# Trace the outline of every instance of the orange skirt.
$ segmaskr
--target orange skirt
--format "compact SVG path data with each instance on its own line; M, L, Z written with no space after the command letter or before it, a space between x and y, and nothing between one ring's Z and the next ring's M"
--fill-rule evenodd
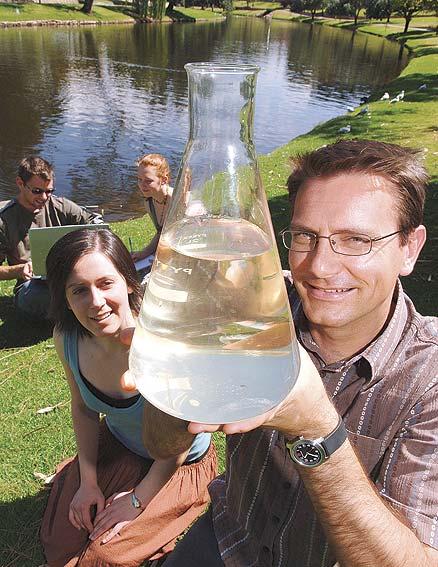
M88 531L75 529L68 519L70 503L80 484L78 457L62 462L57 472L42 522L40 536L47 562L50 567L137 567L147 560L158 559L173 550L177 537L204 511L209 499L207 486L217 474L216 452L212 443L205 456L198 462L181 466L141 514L126 526L108 543L102 544L103 535L92 543L88 538ZM116 440L102 421L99 440L99 453L97 469L98 483L106 499L115 492L132 490L148 472L152 462L133 453Z

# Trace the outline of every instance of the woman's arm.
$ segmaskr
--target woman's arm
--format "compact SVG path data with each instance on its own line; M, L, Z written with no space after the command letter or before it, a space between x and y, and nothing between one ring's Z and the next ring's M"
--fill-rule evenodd
M94 540L98 538L104 533L108 531L101 543L107 543L116 535L128 524L142 513L184 462L189 451L187 451L174 457L167 459L154 461L147 474L132 491L113 494L107 501L105 509L100 512L96 517L94 524L94 530L90 535L90 539ZM132 493L139 502L141 507L137 508L133 505L132 497Z
M91 507L96 506L98 512L103 509L105 501L104 497L97 483L96 468L98 449L99 423L99 415L87 408L82 398L70 367L65 359L63 344L63 336L55 331L54 336L54 342L56 350L64 369L71 393L71 408L73 424L76 439L81 480L81 484L70 505L69 519L74 526L79 529L85 529L90 533L93 529Z
M134 489L135 496L141 502L141 508L133 507L131 492L123 492L112 495L106 502L106 507L96 518L93 531L90 536L92 540L96 539L109 529L110 531L104 538L103 543L110 541L125 526L139 515L145 509L178 469L185 461L195 436L187 431L187 422L178 419L166 414L145 401L143 417L143 441L151 457L156 459L143 479Z

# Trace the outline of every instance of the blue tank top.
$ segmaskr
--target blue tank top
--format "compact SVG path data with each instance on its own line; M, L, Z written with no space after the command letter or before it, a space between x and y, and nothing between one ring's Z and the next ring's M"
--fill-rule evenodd
M151 458L142 443L142 428L143 410L145 399L140 395L136 401L128 407L114 407L96 396L85 382L79 368L78 345L78 334L75 330L64 334L64 349L65 357L71 369L82 398L87 407L91 410L105 415L105 419L108 427L117 440L131 451L145 458ZM190 462L196 460L206 452L210 444L211 434L207 433L201 433L196 435L189 452L186 462Z

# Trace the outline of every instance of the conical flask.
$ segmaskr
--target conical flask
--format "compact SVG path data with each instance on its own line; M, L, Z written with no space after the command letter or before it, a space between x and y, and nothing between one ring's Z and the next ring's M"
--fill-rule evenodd
M286 291L266 198L262 185L252 138L255 88L258 67L250 65L218 65L206 63L190 63L185 66L189 82L190 133L181 164L170 208L162 233L135 330L130 356L130 368L139 391L154 405L165 412L182 419L204 423L227 423L242 420L265 412L283 400L295 383L299 368L299 354Z

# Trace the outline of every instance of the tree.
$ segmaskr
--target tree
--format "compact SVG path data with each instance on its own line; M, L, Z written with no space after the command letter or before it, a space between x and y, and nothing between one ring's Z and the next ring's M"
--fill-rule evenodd
M306 11L310 11L311 15L313 21L316 14L317 10L322 8L323 0L304 0L303 4Z
M394 0L393 8L396 13L402 16L405 20L405 26L403 32L405 34L408 30L409 24L415 14L422 10L426 7L424 0Z
M86 14L90 14L91 12L94 0L85 0L82 8L81 11Z
M371 19L380 19L378 20L386 19L386 22L389 23L390 17L393 11L393 0L368 0L366 11L366 18Z

